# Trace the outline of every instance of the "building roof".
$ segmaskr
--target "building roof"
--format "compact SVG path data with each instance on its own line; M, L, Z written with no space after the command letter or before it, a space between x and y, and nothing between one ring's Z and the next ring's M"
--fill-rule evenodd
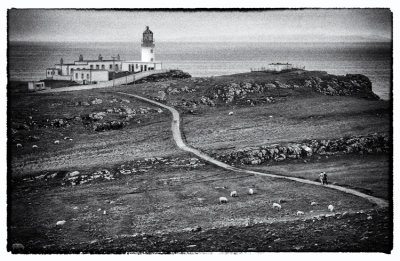
M108 72L108 70L104 69L87 69L83 68L81 69L74 69L74 72L79 71L103 71Z
M151 62L137 61L123 61L123 63L139 63L154 64L158 64L162 62L156 61Z
M115 62L122 61L121 59L117 60L117 59L114 60L110 59L106 60L102 59L104 60L91 60L75 61L76 62L113 62L113 61Z

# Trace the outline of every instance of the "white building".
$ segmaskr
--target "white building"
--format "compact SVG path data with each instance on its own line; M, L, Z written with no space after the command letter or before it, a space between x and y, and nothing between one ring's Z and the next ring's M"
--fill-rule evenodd
M31 91L45 90L46 89L45 84L44 82L39 82L31 81L29 82L28 83L28 90Z
M280 71L293 69L293 65L288 63L272 63L268 64L267 70L270 71L275 71L279 72Z
M119 72L124 71L134 73L143 71L156 70L162 69L162 62L155 62L155 47L153 35L148 26L143 33L141 57L142 57L142 61L125 61L121 60L119 55L108 60L99 55L97 60L84 60L83 55L80 55L78 61L74 61L73 63L64 63L62 58L60 59L60 63L51 68L46 68L46 78L56 80L69 80L84 84L107 81L109 81L112 75L110 72Z

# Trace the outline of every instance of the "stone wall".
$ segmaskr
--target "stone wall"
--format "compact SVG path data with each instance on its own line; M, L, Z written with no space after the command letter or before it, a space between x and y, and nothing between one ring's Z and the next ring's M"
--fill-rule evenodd
M390 152L391 144L392 143L388 135L375 133L369 135L348 137L337 139L315 140L310 140L299 143L292 143L285 145L273 145L247 148L221 155L212 155L222 161L227 163L256 165L271 161L282 161L288 159L293 159L306 158L315 155L332 155L340 153L344 154L353 153L358 153L362 154L366 153L370 154L377 153L386 153Z

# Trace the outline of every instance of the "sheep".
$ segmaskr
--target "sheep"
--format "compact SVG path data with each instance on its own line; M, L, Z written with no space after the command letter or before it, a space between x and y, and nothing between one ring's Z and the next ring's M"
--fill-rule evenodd
M254 194L254 190L250 188L248 192L249 195L253 195Z
M334 207L333 205L329 205L328 208L328 209L331 213L332 211L333 213Z
M59 140L55 140L54 143L55 144L59 144L61 142Z
M281 205L277 203L273 203L272 207L273 209L277 209L280 210L281 209Z
M61 226L65 224L67 222L64 220L60 220L62 221L58 221L56 224L56 226Z
M225 197L220 197L219 200L220 204L228 203L228 199Z
M233 111L231 111L230 110L229 115L233 115Z
M32 145L32 149L38 149L38 146L36 145Z
M230 194L231 197L238 197L237 191L232 191Z
M314 206L319 204L316 202L311 202L311 206Z
M17 148L22 148L22 144L19 143L17 144L16 145Z
M65 140L69 139L69 137L65 136L64 139Z
M298 216L303 215L304 215L304 212L302 211L297 211L296 215Z

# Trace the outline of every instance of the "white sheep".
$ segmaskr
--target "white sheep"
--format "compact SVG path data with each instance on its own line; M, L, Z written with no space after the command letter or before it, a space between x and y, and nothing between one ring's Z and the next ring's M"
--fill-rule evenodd
M67 222L64 220L60 220L62 221L57 221L56 226L61 226L65 224Z
M233 111L231 111L230 110L229 115L233 115Z
M297 211L296 215L298 216L303 215L304 215L304 212L302 211Z
M281 209L281 205L277 203L273 203L272 207L273 209L277 209L280 210Z
M311 202L311 206L314 206L319 204L316 202Z
M55 144L59 144L61 142L59 140L55 140L54 143Z
M329 205L328 208L328 209L331 213L332 211L333 213L334 207L333 205Z
M249 195L253 195L254 194L254 190L250 188L248 192Z
M17 144L16 145L17 148L22 148L22 144L19 143Z
M228 199L225 197L221 197L220 196L219 201L221 204L226 203L228 203Z
M232 191L230 194L231 197L238 197L237 191Z
M38 149L38 146L36 145L32 145L32 149Z

